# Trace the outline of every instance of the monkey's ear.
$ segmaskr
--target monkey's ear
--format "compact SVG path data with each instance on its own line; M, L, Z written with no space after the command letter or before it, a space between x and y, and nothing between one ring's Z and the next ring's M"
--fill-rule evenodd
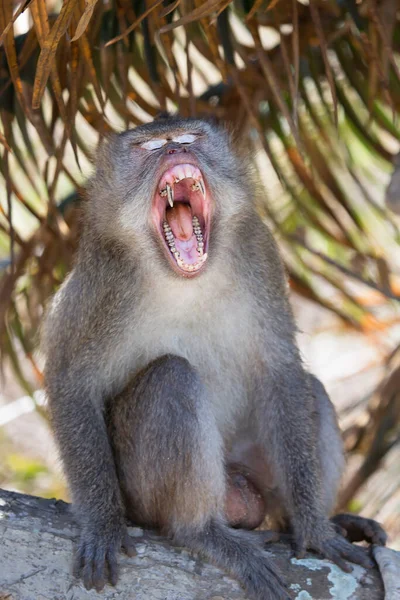
M171 112L164 110L166 111L161 111L155 115L154 120L154 121L161 120L165 120L175 118L179 117L178 116L178 114L172 114Z

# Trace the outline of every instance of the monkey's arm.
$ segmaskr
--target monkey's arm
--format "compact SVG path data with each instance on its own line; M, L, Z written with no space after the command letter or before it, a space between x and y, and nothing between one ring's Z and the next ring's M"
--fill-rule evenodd
M82 577L87 590L94 586L98 590L103 588L107 578L107 567L110 582L115 585L117 578L117 554L123 544L128 553L134 552L124 524L124 512L113 458L108 439L103 416L98 404L95 405L90 386L91 379L86 370L70 367L67 374L47 372L47 389L52 422L56 439L58 443L65 470L82 528L75 561L75 574Z
M116 557L122 542L128 544L129 538L125 534L123 505L112 453L107 434L104 416L104 406L107 394L105 389L100 365L104 367L112 342L110 327L116 327L113 312L116 302L111 302L104 284L105 278L99 265L92 269L80 269L79 265L58 291L44 323L41 342L46 357L45 374L45 385L53 429L71 492L74 506L82 527L76 558L76 574L83 577L86 588L94 586L99 590L105 584L107 568L110 581L116 581Z

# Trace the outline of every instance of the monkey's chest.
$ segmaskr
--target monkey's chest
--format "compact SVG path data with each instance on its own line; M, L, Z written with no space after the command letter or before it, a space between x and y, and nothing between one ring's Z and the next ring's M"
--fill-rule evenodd
M163 354L173 354L186 358L198 371L208 391L210 399L214 406L214 412L221 428L229 427L229 423L244 404L248 390L251 367L258 352L257 345L258 333L252 318L252 312L243 297L211 295L204 301L195 295L184 298L178 294L173 297L165 298L165 302L159 303L154 301L144 304L135 325L134 331L127 331L124 342L130 347L123 353L130 358L125 368L130 377Z

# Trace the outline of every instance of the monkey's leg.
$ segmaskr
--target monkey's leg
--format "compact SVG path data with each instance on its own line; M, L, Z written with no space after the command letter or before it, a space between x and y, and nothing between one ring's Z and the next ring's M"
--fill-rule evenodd
M321 462L322 490L325 513L331 514L334 507L344 466L343 451L343 446L334 408L321 382L311 375L311 385L315 396L319 430L318 452ZM366 541L373 544L385 545L388 536L376 521L351 514L339 514L331 518L331 522L335 525L339 533L347 538L352 542ZM284 541L293 541L293 537L284 526L279 538ZM275 525L287 522L287 515L282 513L274 516L278 516L278 521ZM269 502L267 497L266 504L270 506L274 500L275 505L282 505L273 498ZM258 484L261 488L260 472L257 472Z
M109 415L109 431L112 441L118 474L129 515L143 524L156 525L173 538L175 542L205 554L212 562L225 569L238 579L244 587L249 597L255 600L289 600L288 595L267 554L251 533L230 528L223 517L225 489L225 474L222 441L216 425L207 393L196 372L185 359L174 356L165 356L150 364L121 395L113 401Z
M273 470L274 477L294 538L297 557L302 558L308 548L329 559L346 571L350 571L346 559L367 568L374 566L365 550L352 544L337 532L328 519L334 504L342 466L341 446L336 424L332 430L322 422L327 418L332 426L334 412L322 384L303 371L300 361L283 362L282 356L282 363L269 369L269 380L265 380L266 400L259 399L259 410L252 424L258 433L258 439L264 439L266 454ZM321 412L316 396L322 396L326 411ZM322 437L326 437L325 444L328 449L324 454L321 442Z
M340 482L344 467L343 446L334 408L321 382L311 375L311 382L315 397L320 426L319 445L319 454L321 458L323 482L323 490L326 512L332 514L335 505ZM372 544L385 545L387 536L382 527L374 520L351 514L339 514L331 518L331 522L341 530L351 542L367 541Z

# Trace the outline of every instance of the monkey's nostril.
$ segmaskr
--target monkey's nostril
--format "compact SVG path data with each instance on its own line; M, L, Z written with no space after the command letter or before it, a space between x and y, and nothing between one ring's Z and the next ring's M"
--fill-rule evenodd
M168 154L173 154L177 152L176 149L169 149L168 152Z

